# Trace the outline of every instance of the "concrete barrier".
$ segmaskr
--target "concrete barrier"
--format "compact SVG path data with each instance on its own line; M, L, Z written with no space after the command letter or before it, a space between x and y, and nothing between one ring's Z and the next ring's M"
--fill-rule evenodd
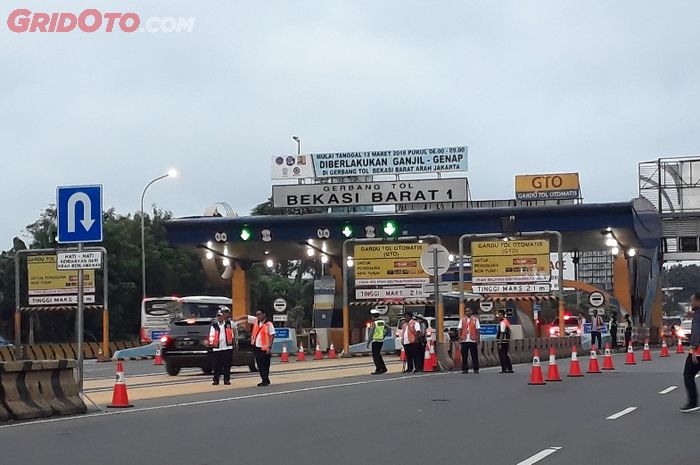
M44 360L38 361L0 362L0 420L7 419L25 420L48 417L54 415L64 415L82 413L87 411L86 406L78 394L78 386L73 377L73 370L77 364L74 360Z
M113 353L112 359L116 360L135 359L144 359L151 358L155 357L155 352L159 342L153 342L153 343L139 347L129 348L118 350ZM126 345L123 343L119 345Z
M15 359L14 354L14 350L10 349L11 348L3 347L5 348L0 348L0 361L14 361Z

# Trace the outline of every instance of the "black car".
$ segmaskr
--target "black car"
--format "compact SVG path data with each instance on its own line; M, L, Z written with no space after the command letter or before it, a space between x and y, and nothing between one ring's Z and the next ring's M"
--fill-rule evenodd
M161 354L163 358L167 373L172 376L178 375L182 368L201 368L204 373L209 374L213 371L212 356L212 349L209 344L209 331L216 312L221 307L204 304L198 304L196 309L185 308L180 318L172 322L166 335L161 338ZM256 371L255 363L251 345L249 331L238 330L236 335L233 353L233 366L248 366L251 371Z

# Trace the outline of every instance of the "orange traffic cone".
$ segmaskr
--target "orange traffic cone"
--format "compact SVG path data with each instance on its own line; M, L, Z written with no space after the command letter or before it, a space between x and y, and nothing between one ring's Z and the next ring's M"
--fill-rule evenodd
M405 349L403 346L400 353L400 361L402 362L406 362L406 354Z
M684 347L682 341L682 340L679 336L676 350L676 354L684 354Z
M452 354L454 362L453 370L461 370L462 364L462 362L460 346L458 345L453 344L452 347L453 347Z
M117 363L116 374L116 378L114 386L112 402L107 408L126 408L133 407L133 405L129 403L126 384L125 381L124 371L122 362L121 361Z
M430 345L430 352L432 367L435 368L438 366L438 362L437 355L435 351L435 347L433 342L432 342L428 345Z
M330 348L328 354L328 358L331 359L335 359L337 358L337 354L333 343L331 343Z
M530 385L543 385L545 384L540 363L540 356L539 349L535 349L533 356L533 362L531 374L531 378L529 384Z
M159 343L156 348L154 361L154 365L163 365L163 363L161 355L161 348Z
M633 347L631 341L630 343L627 350L627 355L625 363L627 365L636 365L636 362Z
M599 373L603 373L600 369L597 357L596 348L595 344L594 346L593 344L591 351L589 362L589 367L587 373L593 373L591 374Z
M662 347L660 355L661 358L666 358L670 356L669 350L666 342L665 339L662 342Z
M286 342L284 345L283 343L283 348L282 350L280 362L283 363L288 363L289 361L289 355L287 351L287 347Z
M645 340L643 355L642 361L652 361L652 358L648 340L649 339Z
M297 354L297 358L296 361L299 362L306 361L305 356L303 344L300 344L299 347Z
M426 345L426 348L424 354L424 362L423 371L426 372L432 372L434 371L433 367L431 354L430 352L429 345Z
M558 382L562 381L559 373L558 366L556 360L556 353L554 348L550 346L549 355L548 376L545 382Z
M584 376L581 370L579 362L577 355L577 350L576 346L573 346L572 349L571 362L568 377L582 377Z
M610 345L608 342L606 345L604 358L602 370L614 370L613 358L612 357L611 352Z
M314 356L314 360L321 360L323 359L323 355L321 351L320 344L317 344Z

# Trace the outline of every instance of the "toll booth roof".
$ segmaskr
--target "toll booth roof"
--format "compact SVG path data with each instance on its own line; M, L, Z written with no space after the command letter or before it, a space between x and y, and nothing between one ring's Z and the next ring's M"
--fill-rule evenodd
M563 236L563 248L564 252L606 250L605 233L609 228L623 248L652 249L659 245L661 229L659 213L647 199L637 198L628 202L547 206L461 209L406 212L400 213L347 213L235 217L188 217L168 221L165 226L170 243L174 246L204 250L210 249L222 255L226 245L226 256L242 260L260 262L271 256L277 259L304 259L309 246L330 256L342 257L342 243L348 238L385 237L383 227L389 222L396 226L395 237L434 235L440 236L444 245L456 252L459 237L464 234L502 233L505 218L514 217L514 230L521 232L544 231L559 231Z

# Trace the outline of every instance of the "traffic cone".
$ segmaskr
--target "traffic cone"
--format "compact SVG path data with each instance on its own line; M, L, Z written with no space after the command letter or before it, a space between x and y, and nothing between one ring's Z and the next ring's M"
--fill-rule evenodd
M577 355L577 350L576 346L573 346L572 349L571 362L568 377L582 377L584 376L581 370L579 362Z
M430 349L431 363L433 368L435 368L438 366L438 362L437 355L435 351L435 347L433 342L432 342L428 345L430 345Z
M630 343L627 350L627 355L625 363L627 365L636 365L636 362L633 347L631 341Z
M97 358L96 356L96 361L100 363L103 362L108 362L109 360L106 356L105 358L102 348L99 348L98 351Z
M454 361L454 365L453 369L456 370L461 370L462 365L461 350L459 344L452 344L453 349L452 352L452 356Z
M297 357L296 361L299 362L305 361L305 356L303 344L300 344L299 347L297 354Z
M669 350L666 342L665 339L662 342L662 347L660 355L661 358L666 358L670 356Z
M681 337L680 339L679 337L678 340L676 351L676 354L684 354L684 348Z
M612 357L609 343L606 344L606 345L604 358L602 370L614 370L613 358Z
M591 351L589 362L589 367L587 373L591 373L593 374L598 373L602 373L600 369L597 357L596 348L595 344L594 346L593 344Z
M529 384L530 385L543 385L545 384L540 363L540 356L539 349L535 349L533 356L533 362L531 374L531 378Z
M328 358L331 359L335 359L337 358L337 354L333 343L331 343L330 348L328 354Z
M426 348L424 354L424 362L423 371L426 372L432 372L434 371L433 367L431 354L430 352L429 345L426 345Z
M554 348L550 346L549 355L548 376L545 382L561 382L562 380L559 373L558 366L556 360L556 353Z
M156 348L154 361L154 365L163 365L163 363L161 355L161 349L159 344Z
M121 361L117 363L116 374L116 378L114 386L112 402L107 408L129 408L134 406L129 403L123 365Z
M645 340L643 355L642 361L644 362L648 361L652 361L652 358L648 340L649 339Z
M289 361L289 355L287 351L287 347L286 342L284 345L283 343L283 348L282 350L280 362L283 363L288 363Z
M323 355L321 351L320 344L317 344L314 356L314 360L321 360L323 359Z

